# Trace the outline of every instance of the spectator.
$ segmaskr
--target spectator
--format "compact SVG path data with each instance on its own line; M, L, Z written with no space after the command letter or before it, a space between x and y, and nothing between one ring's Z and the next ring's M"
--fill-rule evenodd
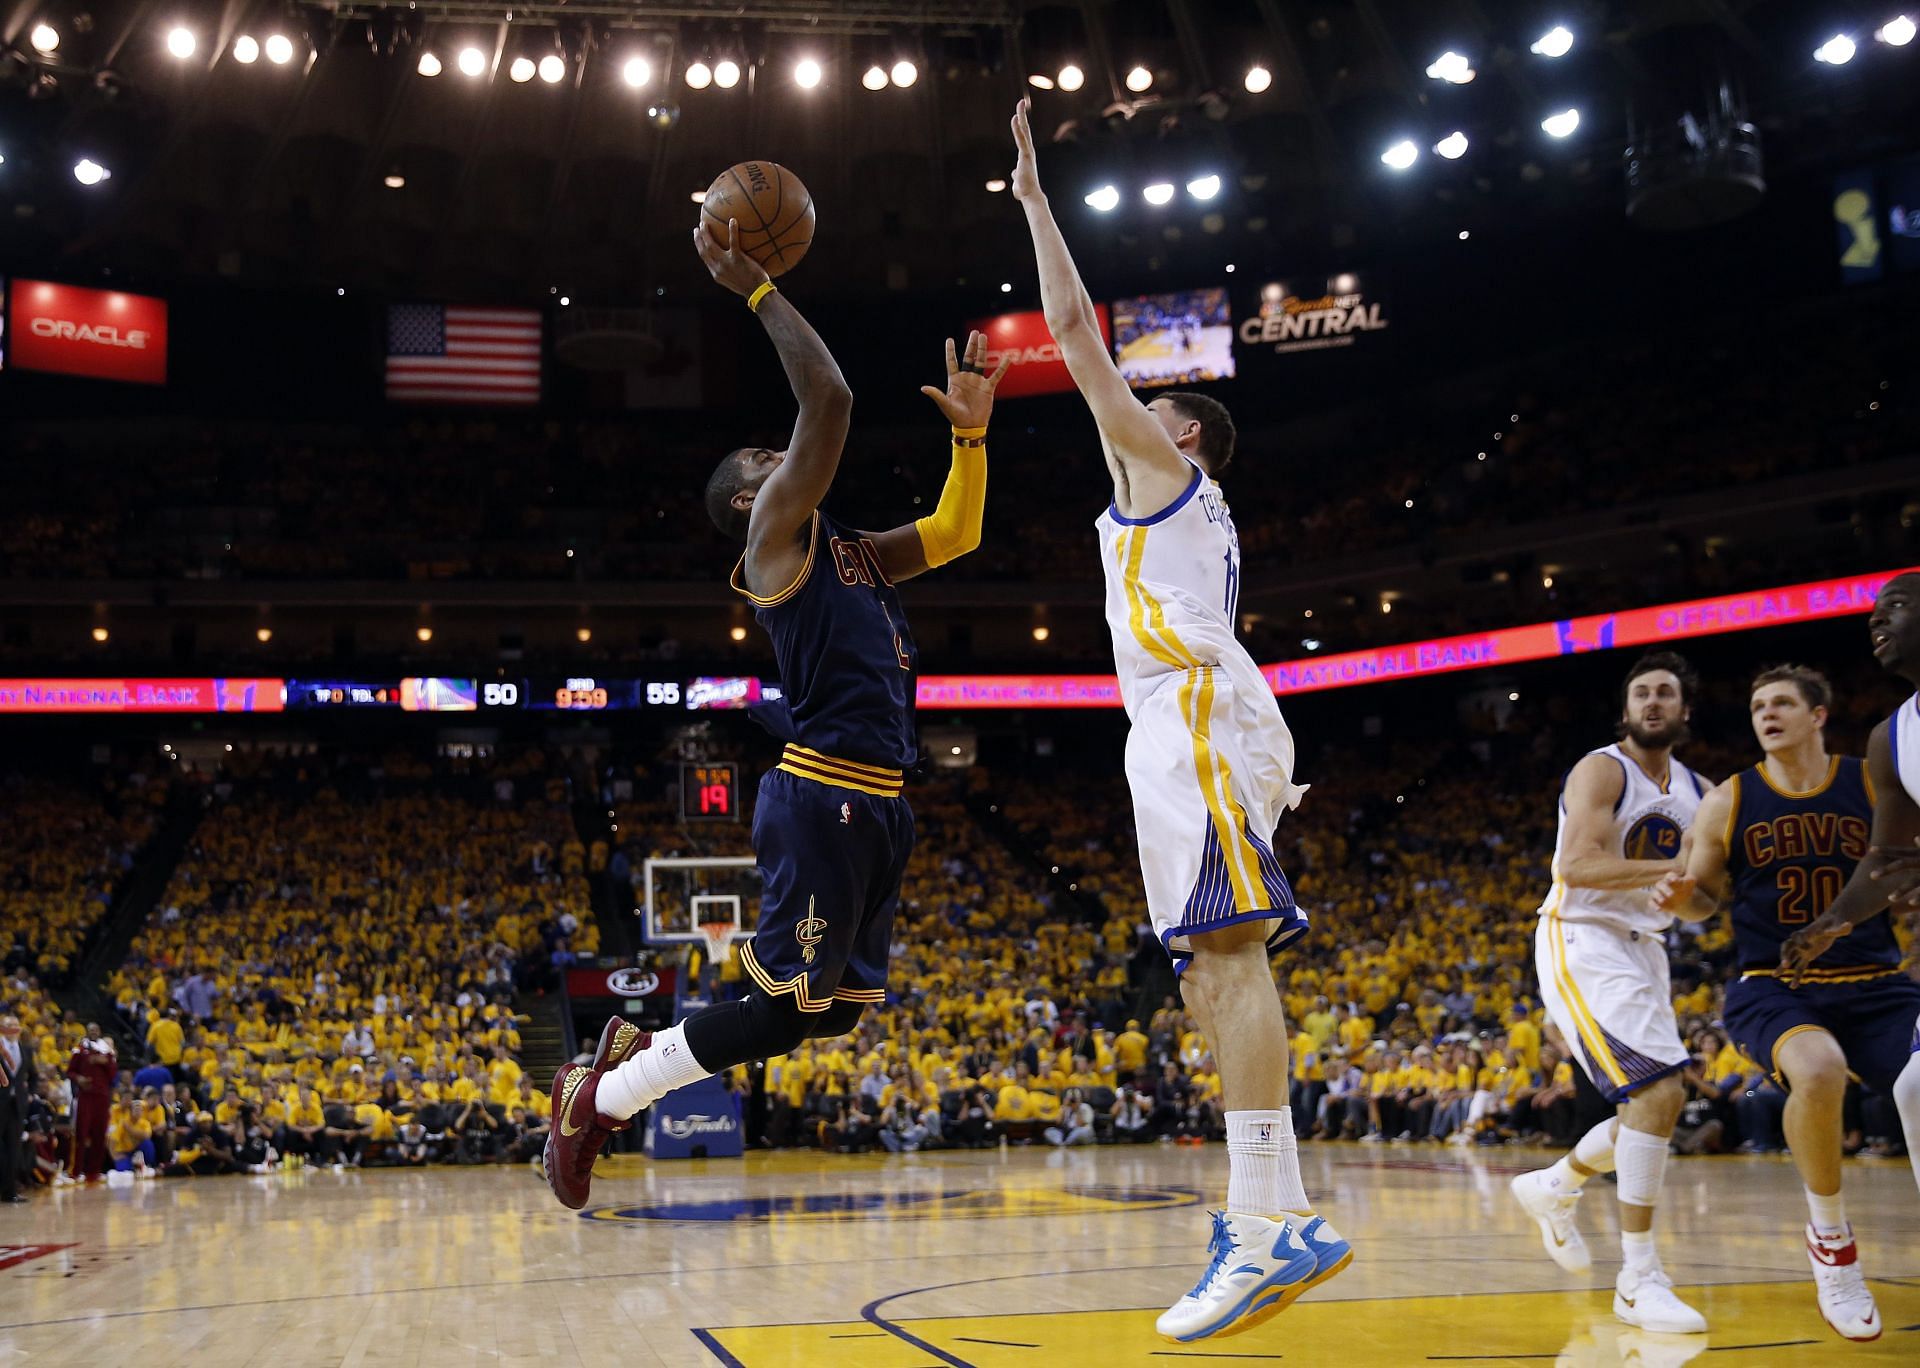
M1095 1115L1093 1107L1085 1101L1079 1089L1069 1088L1063 1100L1059 1123L1045 1129L1044 1135L1048 1142L1058 1147L1091 1144L1095 1142Z

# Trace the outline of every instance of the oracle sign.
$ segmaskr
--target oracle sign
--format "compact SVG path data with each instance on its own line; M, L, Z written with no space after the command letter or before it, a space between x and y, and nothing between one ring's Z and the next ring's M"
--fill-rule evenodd
M1012 363L996 392L1001 398L1070 391L1075 387L1058 345L1048 329L1042 312L1032 311L998 316L971 322L968 328L982 332L988 340L988 371L997 366L1004 355L1012 354ZM1095 310L1103 352L1110 343L1110 326L1107 305L1095 305Z
M166 383L167 303L162 299L116 291L100 291L47 282L15 279L9 303L13 364L21 368L147 384Z

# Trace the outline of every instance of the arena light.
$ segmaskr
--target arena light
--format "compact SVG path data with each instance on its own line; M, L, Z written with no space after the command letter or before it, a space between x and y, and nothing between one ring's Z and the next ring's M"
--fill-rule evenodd
M1001 193L1007 189L1007 182L1004 178L989 178L985 183L985 188L988 193Z
M704 204L706 197L706 189L697 189L689 193L691 202L697 205Z
M433 630L430 626L422 625L417 628L415 634L417 639L422 643L427 643L431 641L433 637Z
M459 70L465 75L471 78L477 78L484 73L488 65L486 55L477 47L470 46L461 50L457 60Z
M404 175L396 169L383 177L383 184L387 189L396 190L404 188L406 181Z
M1415 164L1419 154L1417 146L1411 139L1404 139L1389 147L1381 155L1381 161L1389 167L1397 171L1405 171Z
M42 22L34 26L30 34L30 43L34 49L44 55L51 55L59 48L61 40L59 32L50 25Z
M1048 640L1050 636L1050 629L1045 625L1036 625L1032 630L1032 637L1035 642L1044 642Z
M433 51L426 51L421 54L417 66L418 73L425 77L437 77L443 70L442 62Z
M912 60L902 59L895 62L889 72L889 78L894 86L900 88L908 88L916 83L919 73L917 66Z
M645 86L651 81L652 71L650 62L644 57L636 56L628 59L622 69L622 79L631 88L637 89Z
M1876 40L1893 47L1903 47L1912 42L1916 35L1916 25L1913 19L1903 14L1891 19L1875 33Z
M1163 206L1171 202L1175 192L1174 186L1170 183L1159 182L1145 186L1142 192L1143 197L1150 205Z
M1186 185L1187 192L1195 199L1203 201L1210 200L1218 194L1221 188L1221 178L1216 174L1210 173L1188 181Z
M1085 78L1083 70L1076 64L1068 63L1058 70L1057 81L1059 89L1069 93L1076 92L1084 86Z
M723 60L715 64L713 71L714 82L720 89L730 89L737 85L741 77L741 67L731 60Z
M1551 136L1557 139L1563 139L1571 135L1579 126L1580 116L1578 109L1570 108L1544 118L1541 122L1541 128Z
M697 90L704 90L713 83L713 70L704 62L696 61L687 67L684 78L688 87Z
M1011 282L1002 282L999 288L1001 293L1006 294L1010 294L1013 290L1013 286Z
M231 53L235 61L244 65L250 65L256 62L260 55L259 42L250 35L242 34L232 44Z
M166 38L167 51L175 58L185 60L191 58L197 49L197 39L193 31L183 26L175 26L168 31Z
M263 51L268 60L275 65L285 65L291 62L294 56L294 48L290 39L284 34L276 33L269 36L263 44Z
M1099 212L1109 212L1116 208L1120 201L1120 193L1116 187L1110 184L1100 187L1088 193L1084 198L1084 203Z
M1128 71L1125 77L1126 88L1135 93L1144 93L1151 88L1153 81L1152 72L1143 66L1136 65Z
M1533 54L1552 59L1562 57L1570 51L1574 43L1574 35L1565 26L1555 25L1530 46L1530 50Z
M1852 38L1843 34L1836 34L1820 46L1813 54L1816 61L1837 66L1844 65L1852 60L1856 52L1856 44Z
M529 57L523 55L514 58L508 65L508 78L515 83L523 84L531 81L537 73L536 63Z
M559 84L564 78L567 71L567 64L565 59L557 53L551 53L539 59L538 73L542 81L548 84Z
M889 75L886 69L877 64L868 68L862 78L862 86L869 91L875 92L885 89L889 82Z
M1454 131L1434 145L1433 151L1444 159L1457 160L1468 150L1469 140L1462 131Z
M90 635L93 641L104 644L109 640L109 630L103 626L92 627Z
M811 58L804 58L797 63L794 69L794 79L796 84L804 89L813 89L820 85L823 73L819 62Z
M273 630L269 627L262 626L255 631L256 638L259 643L264 645L271 642L273 635Z
M592 638L592 631L590 627L583 626L576 629L576 638L580 643L585 644L590 642Z
M83 157L73 165L72 174L79 184L86 187L94 187L111 178L111 173L109 169L91 159Z
M1027 77L1030 87L1044 91L1051 91L1055 89L1055 82L1051 77L1038 73L1032 73Z
M1245 89L1250 93L1256 94L1265 93L1272 85L1272 72L1263 65L1255 65L1249 68L1244 78Z
M745 641L747 637L747 629L743 626L736 625L730 628L729 633L730 639L736 643Z
M1425 69L1429 78L1459 85L1470 83L1477 74L1465 56L1450 50L1444 53Z

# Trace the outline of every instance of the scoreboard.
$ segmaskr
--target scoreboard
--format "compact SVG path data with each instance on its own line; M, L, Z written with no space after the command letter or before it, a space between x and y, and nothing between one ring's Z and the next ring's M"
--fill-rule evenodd
M738 766L730 761L729 762L689 763L681 765L681 818L687 821L739 821L738 784Z
M507 711L582 713L637 710L697 711L734 708L782 696L778 687L755 678L613 678L579 675L480 680L472 677L409 677L379 680L319 679L285 681L287 709L389 708L412 712L463 712L483 714Z

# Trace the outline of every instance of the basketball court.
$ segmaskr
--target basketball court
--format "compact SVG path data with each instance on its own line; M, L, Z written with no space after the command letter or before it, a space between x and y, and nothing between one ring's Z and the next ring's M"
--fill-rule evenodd
M602 1161L590 1208L577 1215L557 1208L536 1173L483 1169L292 1174L166 1181L61 1194L0 1213L0 1362L56 1366L548 1364L880 1368L1276 1363L1521 1365L1914 1363L1920 1356L1920 1207L1905 1163L1850 1163L1849 1205L1887 1332L1873 1345L1841 1342L1819 1319L1799 1237L1805 1207L1790 1162L1772 1157L1678 1160L1669 1172L1663 1246L1674 1279L1715 1328L1697 1339L1643 1335L1610 1315L1614 1241L1609 1188L1596 1187L1581 1216L1598 1258L1588 1286L1572 1286L1547 1259L1505 1190L1508 1176L1541 1157L1528 1151L1306 1145L1302 1169L1358 1253L1350 1270L1267 1325L1235 1338L1175 1347L1152 1334L1153 1317L1192 1283L1202 1263L1208 1205L1222 1196L1224 1148L1125 1147L854 1157L785 1153L660 1165L625 1156Z

